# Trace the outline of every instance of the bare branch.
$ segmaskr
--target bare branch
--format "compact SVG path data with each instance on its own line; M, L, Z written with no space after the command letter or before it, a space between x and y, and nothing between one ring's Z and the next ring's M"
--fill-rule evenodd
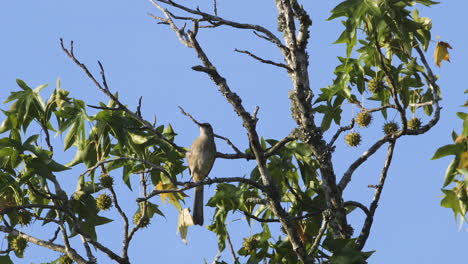
M179 9L191 14L200 16L203 19L219 25L225 25L236 28L243 29L248 29L260 32L265 35L274 43L284 52L283 46L280 39L274 34L270 31L262 26L244 23L240 23L224 19L216 15L211 15L207 13L203 12L198 9L192 9L185 6L177 3L171 0L151 0L152 3L159 9L164 12L162 7L155 2L160 2Z
M386 135L375 143L366 151L355 161L353 162L343 175L338 185L342 192L346 187L349 182L350 182L352 175L357 168L361 165L380 148L380 147L391 139L392 135Z
M394 149L396 141L394 139L389 142L389 144L386 159L381 174L378 187L375 192L374 198L370 206L369 213L368 213L361 231L360 235L357 240L356 243L358 250L361 250L364 246L369 235L372 224L374 219L374 215L378 205L385 182L390 164L391 164Z
M351 121L350 125L342 127L341 126L335 134L330 141L328 145L328 148L333 148L335 142L338 138L342 132L349 130L353 128L355 124L355 122L354 117Z
M183 192L190 189L200 186L209 185L217 183L234 182L238 182L242 183L247 184L262 191L267 194L271 191L265 186L260 183L254 181L246 178L236 177L231 177L227 178L206 178L205 180L198 182L177 182L177 186L184 186L181 188L176 189L160 190L154 190L149 193L146 197L137 198L137 202L141 202L146 201L155 196L159 194L166 193L174 193Z
M235 263L238 263L239 261L239 259L236 254L231 240L229 232L226 232L226 236L230 250L232 256Z
M276 154L276 152L282 148L288 143L297 139L296 131L294 130L287 136L279 141L265 152L265 157L268 158L271 156Z
M124 228L123 240L122 244L123 244L122 254L125 259L126 253L125 247L126 248L128 248L128 241L129 225L129 221L128 217L122 209L119 203L117 194L116 193L113 187L114 186L110 186L109 190L111 193L112 199L115 207L117 211L122 219L124 223L124 225L123 230Z
M80 235L80 237L82 241L84 247L90 264L95 264L97 263L97 259L93 254L91 250L91 248L83 235Z
M100 243L92 238L86 233L82 230L80 225L76 225L75 228L78 234L82 235L85 239L85 240L99 250L104 253L111 259L116 261L117 263L122 264L129 264L129 263L128 259L125 259L119 256L110 249Z
M188 113L180 106L178 106L178 107L182 113L184 115L190 118L193 122L199 126L201 126L201 123L196 120L192 115Z
M360 111L371 112L369 113L380 111L385 109L389 109L390 108L398 110L397 106L392 104L389 104L385 105L375 108L366 108L362 105L360 101L356 100L351 102L352 103L359 107L362 110Z
M122 111L122 109L117 107L116 109L116 107L112 107L98 106L91 105L87 104L88 107L101 110L105 110L118 111Z
M236 52L246 54L255 59L263 63L273 65L282 68L286 69L288 72L293 70L290 67L283 63L280 63L265 59L262 58L246 50L241 50L235 49Z
M347 201L342 204L346 207L351 206L352 206L356 207L360 209L368 216L370 213L367 207L363 205L363 204L356 201Z
M104 68L100 62L98 62L99 66L101 70L101 76L103 81L102 85L98 82L94 76L89 70L86 65L80 62L75 56L73 52L73 40L70 44L70 49L68 49L64 46L63 39L60 39L60 42L62 49L65 53L69 57L83 70L90 80L94 83L96 87L113 101L117 104L118 108L124 111L140 123L142 127L148 130L155 135L162 139L162 141L171 146L180 153L185 154L186 150L165 137L154 127L147 121L138 116L137 114L130 110L115 96L110 92L106 79L105 75Z
M255 216L247 212L243 211L241 212L247 217L256 220L257 222L266 223L280 223L280 220L278 219L266 219ZM322 211L319 211L315 212L310 212L302 216L289 217L288 220L291 221L301 220L306 219L312 216L318 215L322 213Z
M320 244L322 238L327 228L328 224L330 220L330 216L328 214L324 214L323 220L322 221L321 226L315 238L311 248L310 247L309 253L307 257L308 259L313 260L315 254Z

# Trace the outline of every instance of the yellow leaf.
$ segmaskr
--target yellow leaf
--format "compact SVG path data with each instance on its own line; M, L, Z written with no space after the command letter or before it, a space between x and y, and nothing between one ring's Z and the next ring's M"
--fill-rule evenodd
M460 161L457 168L460 169L468 169L468 152L464 152L461 154Z
M177 231L177 233L181 236L183 243L187 244L187 241L188 227L193 225L193 221L192 217L188 208L184 208L186 209L181 210L179 216Z
M181 210L181 205L179 200L182 199L187 196L185 193L181 192L174 192L172 193L161 193L160 196L163 203L169 201L169 203L173 204L177 209ZM158 190L171 190L178 189L171 183L164 183L160 182L154 187Z
M449 61L450 63L450 56L448 50L448 49L452 49L452 48L449 43L441 41L440 40L437 44L434 55L435 62L438 67L441 67L441 64L443 60Z

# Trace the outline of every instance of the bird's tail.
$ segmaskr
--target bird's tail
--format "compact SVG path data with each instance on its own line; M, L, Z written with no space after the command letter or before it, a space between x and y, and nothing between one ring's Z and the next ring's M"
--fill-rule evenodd
M204 207L203 199L204 201L203 194L204 190L203 186L199 186L195 188L194 202L193 211L193 221L194 225L203 225L204 220L203 211L203 205Z

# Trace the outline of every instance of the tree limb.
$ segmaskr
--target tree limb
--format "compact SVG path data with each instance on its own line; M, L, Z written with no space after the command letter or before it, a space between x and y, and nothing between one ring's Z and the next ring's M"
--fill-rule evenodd
M369 235L372 224L374 219L374 215L378 205L385 182L390 164L391 164L394 149L396 141L394 138L389 143L386 159L381 174L378 187L375 192L374 198L369 208L369 212L366 218L360 234L356 242L358 250L361 250L364 246Z
M57 252L61 252L62 253L67 254L66 248L62 245L57 244L39 239L30 235L21 232L10 227L0 225L0 231L5 233L24 238L25 239L29 242L52 250ZM68 252L72 257L73 260L80 264L88 264L88 262L73 249L70 249Z
M270 60L264 59L246 50L241 50L235 49L236 52L246 54L255 59L263 63L273 65L282 68L286 69L289 72L293 70L286 65L287 64L275 62Z
M192 189L198 186L210 185L215 183L238 182L247 184L262 191L267 194L271 192L267 187L262 184L246 178L236 177L230 177L228 178L207 178L202 181L198 182L177 182L176 185L184 187L176 189L160 190L156 189L152 191L145 197L137 198L136 202L141 202L146 201L155 196L159 194L166 193L174 193L183 192L187 190Z

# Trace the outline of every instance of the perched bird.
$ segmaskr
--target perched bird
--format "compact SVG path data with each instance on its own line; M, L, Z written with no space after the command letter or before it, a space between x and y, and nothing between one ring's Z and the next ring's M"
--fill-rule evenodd
M200 130L200 136L193 142L190 150L187 155L190 173L194 182L198 182L202 181L207 177L213 166L215 159L216 149L213 130L209 123L199 124ZM203 196L204 186L197 186L195 190L193 212L193 221L195 225L203 225L204 218L203 215Z

